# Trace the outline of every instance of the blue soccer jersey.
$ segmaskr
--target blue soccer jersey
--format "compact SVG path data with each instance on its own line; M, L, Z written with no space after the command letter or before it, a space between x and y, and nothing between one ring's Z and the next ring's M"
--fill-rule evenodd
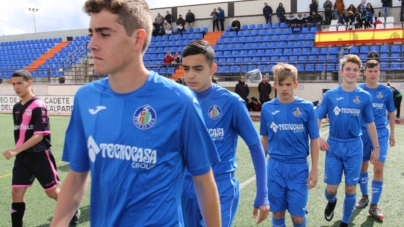
M368 88L365 83L358 86L366 91L371 95L372 99L372 103L374 120L376 127L376 128L380 129L381 128L385 128L388 124L388 120L386 116L386 110L390 113L394 112L395 110L393 95L391 88L382 84L379 84L377 88ZM366 124L362 123L362 128L366 130Z
M323 95L321 103L317 107L317 118L321 120L328 114L330 125L330 138L339 139L350 139L357 138L362 135L361 128L362 122L367 123L373 123L372 102L369 93L358 87L356 89L350 92L343 91L341 85L329 90Z
M211 163L218 161L216 149L212 140L205 127L198 102L190 90L167 79L151 72L145 84L140 88L133 92L125 94L118 94L111 90L108 78L81 87L75 97L74 108L67 131L63 156L64 161L70 162L70 167L73 171L80 172L91 171L91 226L183 226L181 206L181 194L185 167L192 176L206 174L211 169Z
M263 136L268 136L268 147L267 151L271 158L275 158L280 161L293 163L294 162L307 162L307 156L309 153L309 139L315 139L319 137L318 126L313 104L298 97L291 103L287 104L280 103L277 98L266 103L262 106L261 115L260 134Z
M220 163L212 164L213 171L215 175L226 173L233 172L237 169L236 160L236 153L238 138L239 134L248 146L256 145L260 143L258 135L245 106L245 102L236 94L213 83L212 87L198 95L198 100L202 110L202 114L207 128L215 144L220 156Z

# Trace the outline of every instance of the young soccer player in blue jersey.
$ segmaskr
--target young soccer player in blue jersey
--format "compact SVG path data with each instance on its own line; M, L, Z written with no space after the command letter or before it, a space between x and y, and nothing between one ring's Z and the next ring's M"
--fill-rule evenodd
M294 66L287 64L279 63L273 67L274 81L274 86L278 93L277 98L264 104L261 111L261 122L260 126L261 142L264 148L270 156L267 169L268 179L269 200L272 214L272 227L285 226L285 213L287 209L291 215L294 227L306 227L306 209L308 198L308 190L316 186L318 179L319 133L313 104L294 95L294 90L298 85L297 78L298 74L297 70ZM312 166L310 173L307 160L308 153L311 152Z
M377 130L378 140L380 147L380 152L378 161L374 163L374 175L372 183L372 190L371 205L369 209L370 215L380 220L384 220L384 215L377 206L380 199L383 187L383 176L384 164L386 160L389 145L394 147L395 143L394 129L395 123L395 110L392 90L388 87L378 82L380 74L380 66L378 61L374 60L369 60L366 64L364 74L367 82L358 86L370 94L372 98L373 114L375 123ZM362 124L363 160L359 182L360 188L362 193L362 197L356 205L356 208L363 208L367 206L369 202L368 191L368 171L367 173L370 158L373 147L365 124ZM389 121L386 116L386 109L389 116ZM386 126L390 124L390 133Z
M36 178L50 198L57 200L60 191L58 187L59 181L56 164L52 153L50 149L51 145L51 135L48 113L45 104L33 94L31 89L32 81L32 77L29 71L25 70L17 70L12 74L11 81L16 94L21 98L21 101L15 104L13 108L14 134L16 146L15 148L3 151L3 156L8 159L15 157L12 179L12 194L11 219L13 227L22 227L25 211L25 202L24 198L27 188L31 186ZM78 225L79 211L71 215L69 226L72 227Z
M240 194L238 181L234 174L237 168L236 161L236 153L238 137L240 135L249 147L256 172L257 186L257 191L254 206L253 216L256 217L259 209L260 213L257 223L261 223L268 215L269 209L267 195L267 190L264 153L254 126L246 109L244 100L238 95L212 83L212 75L216 72L215 56L215 52L208 42L200 40L191 43L185 47L182 54L183 58L184 77L189 88L195 92L201 107L206 126L215 144L220 156L221 162L217 163L212 166L220 198L222 222L222 226L232 226L233 221L237 210ZM197 204L194 187L189 174L186 172L182 198L185 226L191 226L193 227L204 226Z
M63 160L70 163L70 169L62 187L51 226L58 227L67 225L67 217L71 216L84 196L91 172L90 224L97 227L106 226L184 226L181 208L181 195L185 168L192 177L202 215L207 226L216 227L221 225L219 197L210 164L219 161L215 146L205 127L198 102L189 89L146 69L142 60L151 38L152 24L150 11L145 0L87 0L83 9L90 15L90 26L89 31L92 38L89 46L93 55L95 73L108 74L107 78L83 86L76 92L72 116L66 133Z
M345 176L345 197L343 207L343 217L340 226L345 227L350 221L356 202L356 186L359 180L362 158L362 152L363 148L361 138L361 123L365 124L373 145L374 150L370 157L371 163L378 161L380 149L377 138L377 134L372 111L372 100L370 94L362 89L356 86L356 81L360 74L360 70L362 63L358 56L354 55L346 55L342 60L340 73L343 79L341 85L327 91L323 96L322 101L317 108L317 114L319 129L321 129L321 120L328 114L330 125L328 142L320 137L320 149L326 152L324 181L327 185L325 191L325 196L328 202L324 212L326 221L331 221L334 215L334 210L337 202L336 197L337 190L341 181L343 172Z

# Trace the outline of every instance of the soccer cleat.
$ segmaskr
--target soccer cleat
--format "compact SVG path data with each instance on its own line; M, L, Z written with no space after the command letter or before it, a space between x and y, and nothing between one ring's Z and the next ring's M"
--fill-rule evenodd
M340 225L340 227L348 227L348 224L343 222L341 222Z
M383 220L384 218L384 216L380 209L376 206L369 208L369 212L370 216L372 216L377 219L379 220Z
M69 224L69 227L76 227L78 225L80 214L81 216L81 210L79 209L77 209L76 213L74 215Z
M327 221L331 221L332 220L334 215L334 211L337 201L337 200L336 198L334 203L331 203L329 201L324 211L325 218Z
M362 197L358 203L356 204L355 208L357 209L361 209L367 206L369 202L369 199L365 197Z

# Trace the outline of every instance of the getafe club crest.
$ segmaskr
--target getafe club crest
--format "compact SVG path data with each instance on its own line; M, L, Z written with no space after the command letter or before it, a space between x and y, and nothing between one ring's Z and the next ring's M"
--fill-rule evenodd
M301 108L298 107L294 109L292 113L294 117L299 118L297 117L301 117L303 112Z
M355 104L359 104L361 101L360 97L359 96L355 96L353 100L353 101Z
M383 97L383 93L382 92L378 92L377 94L377 98L380 99L384 98Z
M157 115L155 111L152 107L148 105L146 105L139 107L135 112L133 118L134 123L136 127L142 130L146 130L151 128L156 122L157 118Z
M211 106L208 110L208 115L210 119L215 120L219 119L221 117L222 113L222 111L220 107L215 105Z

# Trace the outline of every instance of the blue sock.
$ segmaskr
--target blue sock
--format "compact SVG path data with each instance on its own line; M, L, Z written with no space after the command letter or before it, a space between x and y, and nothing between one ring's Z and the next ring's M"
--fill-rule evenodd
M343 217L342 222L347 223L349 223L353 212L356 201L356 193L352 194L349 194L345 193L346 196L345 197L343 208Z
M279 219L277 219L273 217L272 218L272 227L285 227L285 219L284 217Z
M337 193L333 195L329 195L329 192L328 194L327 190L326 188L324 193L326 198L330 203L334 203L335 202Z
M383 181L379 181L373 180L372 183L372 193L371 204L376 206L379 201L381 196L383 185Z
M365 173L360 173L360 179L359 183L362 194L363 195L368 195L368 172L363 172Z
M293 223L293 226L296 227L306 227L306 216L304 216L304 219L302 223L301 224L297 224Z

